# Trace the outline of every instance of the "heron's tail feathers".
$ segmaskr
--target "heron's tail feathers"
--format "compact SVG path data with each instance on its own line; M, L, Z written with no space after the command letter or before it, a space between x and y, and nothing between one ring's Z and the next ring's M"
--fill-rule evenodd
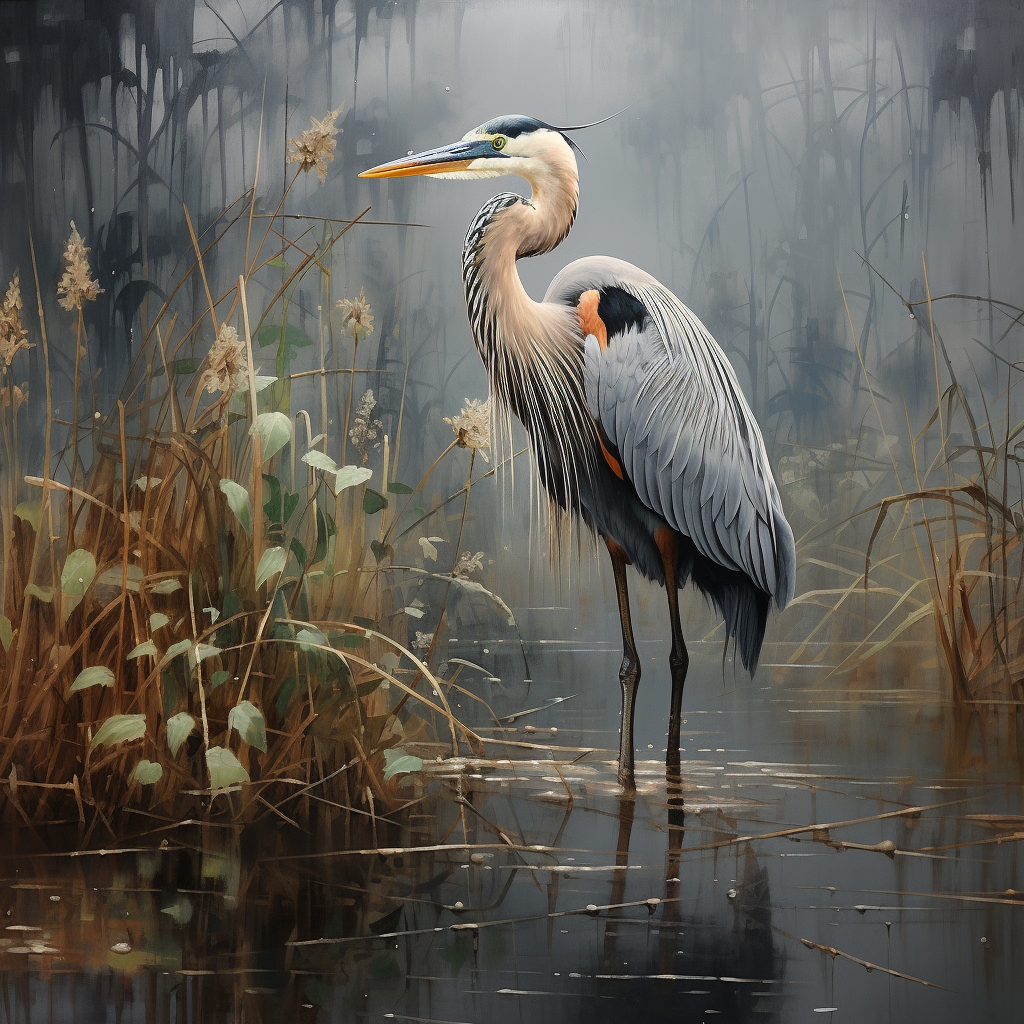
M744 668L753 676L756 670L766 627L771 596L753 584L744 573L724 569L710 560L698 555L695 559L691 571L692 582L717 609L724 619L727 636L735 642Z

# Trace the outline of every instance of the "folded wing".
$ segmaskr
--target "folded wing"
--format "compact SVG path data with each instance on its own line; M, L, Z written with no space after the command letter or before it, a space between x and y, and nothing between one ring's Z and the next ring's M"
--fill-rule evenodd
M592 336L585 343L586 398L592 415L616 447L623 467L641 500L675 529L689 537L701 554L726 569L742 571L782 609L792 598L795 585L795 552L792 532L786 520L759 429L725 354L693 313L657 281L632 265L605 257L594 257L572 263L551 283L546 300L572 302L586 289L620 288L636 298L648 312L644 322L609 338L605 348Z

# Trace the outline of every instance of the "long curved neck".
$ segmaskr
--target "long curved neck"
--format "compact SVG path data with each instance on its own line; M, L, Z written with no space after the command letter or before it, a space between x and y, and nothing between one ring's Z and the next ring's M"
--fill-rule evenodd
M513 194L501 194L485 204L469 228L463 255L465 292L474 341L487 371L493 394L506 415L514 412L531 437L541 478L551 497L566 510L577 507L580 475L590 470L593 424L587 414L583 388L583 340L574 308L558 303L533 301L522 285L516 267L517 258L547 253L562 241L572 226L578 203L578 171L570 148L562 143L563 152L554 147L556 159L545 160L538 171L531 168L532 201Z
M533 301L523 287L516 268L517 259L550 252L566 237L574 221L578 205L578 170L569 146L551 143L541 159L532 160L528 179L534 193L529 201L515 194L500 194L483 206L468 230L463 255L463 273L469 316L478 350L490 370L496 347L515 350L519 356L557 342L558 328L564 328L564 309Z

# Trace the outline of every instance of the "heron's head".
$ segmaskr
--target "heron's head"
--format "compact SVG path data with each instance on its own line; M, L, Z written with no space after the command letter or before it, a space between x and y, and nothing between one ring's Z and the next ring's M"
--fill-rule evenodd
M458 142L391 161L362 172L359 177L382 178L419 175L456 179L468 179L518 175L535 184L544 180L554 169L576 173L575 145L565 133L571 129L561 129L524 115L505 115L491 120L470 131Z

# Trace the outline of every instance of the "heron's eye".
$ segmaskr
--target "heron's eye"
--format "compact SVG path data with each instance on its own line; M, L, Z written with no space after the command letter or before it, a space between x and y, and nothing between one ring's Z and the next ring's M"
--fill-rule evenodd
M499 150L503 149L507 141L506 137L502 136L497 136L492 140L492 145L495 150Z

